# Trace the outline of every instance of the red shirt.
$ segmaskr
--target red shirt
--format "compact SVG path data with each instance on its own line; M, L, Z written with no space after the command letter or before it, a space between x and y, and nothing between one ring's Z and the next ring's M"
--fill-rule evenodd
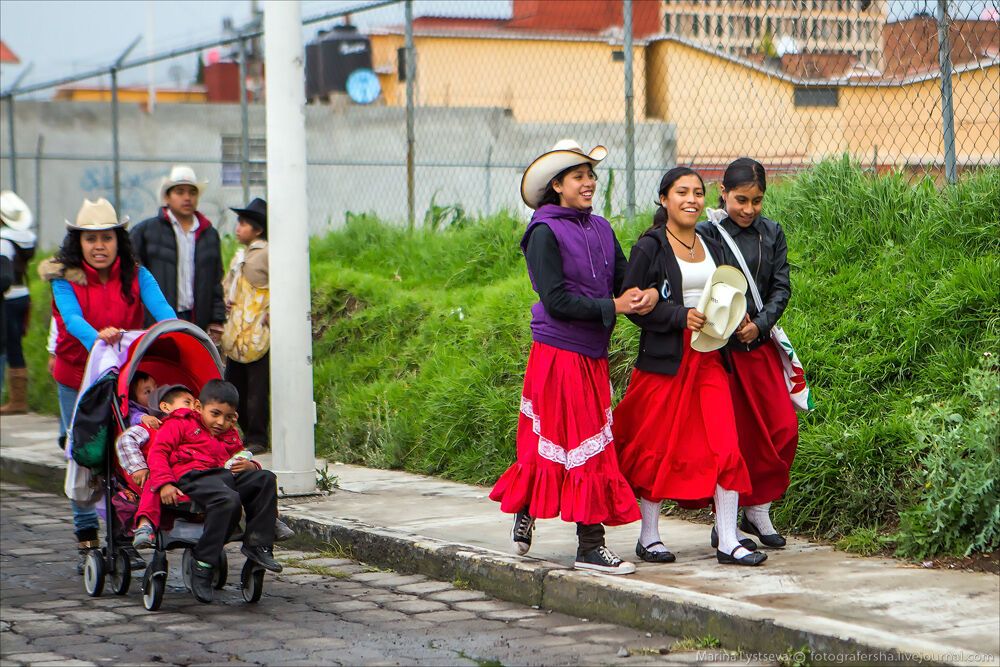
M185 473L195 470L207 470L222 467L235 454L244 448L237 430L232 428L216 438L204 424L199 413L185 408L174 410L166 417L150 447L148 461L150 471L149 486L155 492L168 483L175 484Z

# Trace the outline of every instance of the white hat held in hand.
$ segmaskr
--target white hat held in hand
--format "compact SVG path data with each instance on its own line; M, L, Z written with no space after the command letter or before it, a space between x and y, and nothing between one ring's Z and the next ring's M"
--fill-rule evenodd
M171 170L169 176L162 181L160 189L160 194L161 200L165 199L169 189L178 185L190 185L196 188L201 195L208 183L207 181L199 180L190 166L182 165L175 165Z
M559 141L547 152L537 158L528 166L523 175L521 185L521 195L524 202L532 209L536 209L550 182L561 172L571 167L586 163L595 166L607 156L608 152L604 146L595 146L589 153L585 153L580 145L575 140L565 139Z
M101 198L96 201L84 200L74 223L67 220L66 224L69 229L83 231L96 231L107 230L125 226L129 221L128 216L118 219L115 209L107 199Z
M732 266L722 265L717 268L706 285L699 302L697 310L705 315L706 321L701 330L691 335L691 347L704 353L723 348L744 317L747 311L746 292L748 285L746 278L740 270Z
M30 229L33 223L33 216L31 211L23 200L15 193L9 190L5 190L0 193L0 220L5 225L16 231L26 231Z

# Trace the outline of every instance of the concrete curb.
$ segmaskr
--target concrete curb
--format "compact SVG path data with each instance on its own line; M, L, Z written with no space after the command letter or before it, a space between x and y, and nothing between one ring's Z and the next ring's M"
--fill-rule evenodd
M898 637L852 624L795 617L777 618L773 611L746 603L620 577L581 572L544 560L511 556L491 550L453 544L400 531L373 526L349 519L327 519L300 510L282 513L283 519L307 541L340 549L358 560L402 572L421 574L441 580L458 581L502 599L595 620L690 637L713 635L727 648L740 649L772 661L801 652L813 654L812 664L889 662L901 665L959 664L941 661L941 656L954 655L954 649L912 638L903 653L899 648ZM829 654L830 660L817 659L817 654Z
M696 637L712 634L727 648L744 650L762 660L789 662L801 652L811 658L811 664L890 662L894 664L963 664L954 648L909 637L902 650L899 636L850 623L805 617L744 602L622 577L581 572L553 562L509 555L496 551L454 543L363 523L349 518L330 518L314 514L301 507L281 513L284 520L300 534L296 541L339 550L360 561L406 573L417 573L439 580L454 581L504 600L545 608L572 615L680 636ZM56 464L4 456L0 458L0 479L51 493L62 493L63 471Z

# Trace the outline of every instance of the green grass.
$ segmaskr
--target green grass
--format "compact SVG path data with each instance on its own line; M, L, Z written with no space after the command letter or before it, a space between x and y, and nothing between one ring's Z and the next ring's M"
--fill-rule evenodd
M845 542L863 551L903 528L901 553L911 556L997 549L1000 537L996 467L982 464L984 451L996 461L996 440L978 421L974 431L982 442L973 456L956 448L957 437L939 443L920 406L948 404L958 413L969 410L969 371L979 367L984 353L1000 351L1000 311L996 287L1000 282L1000 169L968 173L957 186L939 189L929 179L913 184L903 175L873 176L842 159L825 163L769 188L764 213L783 224L791 253L793 296L782 322L803 360L818 409L801 419L801 439L788 494L775 508L776 524L789 531ZM334 460L425 473L478 484L491 484L514 458L519 395L530 338L528 309L535 300L518 246L526 221L508 213L478 220L453 215L442 229L408 232L365 215L350 215L344 228L312 242L315 384L318 407L317 454ZM622 318L610 346L611 373L617 398L624 391L636 350L639 330ZM49 305L36 279L35 328L27 345L35 378L44 359L42 341ZM649 222L648 212L632 223L616 218L612 222L626 252ZM33 406L55 409L50 383L32 383ZM1000 397L989 391L977 404L996 410ZM961 507L965 491L988 511ZM931 496L941 487L954 487L949 497ZM950 520L959 528L944 530Z

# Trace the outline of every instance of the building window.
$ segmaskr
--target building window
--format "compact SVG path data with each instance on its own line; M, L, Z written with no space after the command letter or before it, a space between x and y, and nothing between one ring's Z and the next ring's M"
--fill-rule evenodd
M240 186L242 182L241 146L243 141L241 135L221 135L222 167L222 186ZM266 159L266 139L262 136L249 136L248 172L248 183L252 186L267 186L266 174L267 170Z
M707 37L711 34L711 26L710 21L711 17L706 15L704 18L704 32Z
M850 20L846 21L846 37L848 40L852 39L852 30L853 26L852 22Z
M722 37L724 33L723 28L723 20L721 15L716 16L716 37Z
M698 37L700 34L700 29L701 23L698 17L694 15L692 23L693 36Z
M794 107L837 107L839 98L839 89L836 87L811 87L795 86L793 94Z
M761 35L761 19L759 16L754 18L754 37L758 39Z
M671 18L672 18L670 14L665 14L664 19L664 29L666 33L670 33L672 28L671 27Z
M744 20L744 37L748 37L751 36L751 19L747 16Z

